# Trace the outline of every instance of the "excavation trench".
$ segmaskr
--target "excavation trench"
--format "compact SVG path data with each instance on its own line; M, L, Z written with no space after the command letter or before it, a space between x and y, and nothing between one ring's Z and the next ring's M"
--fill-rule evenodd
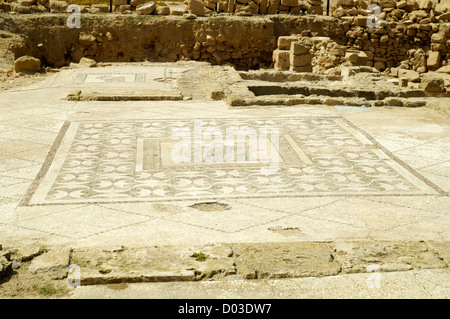
M2 14L0 18L0 48L5 49L8 38L16 37L9 49L12 53L10 60L26 54L39 58L43 65L56 68L78 62L83 57L91 58L99 62L138 62L142 61L163 62L173 62L183 60L203 61L221 65L228 64L243 70L272 67L272 54L277 45L277 37L284 35L297 34L307 29L319 36L327 36L338 42L345 41L345 32L339 25L337 20L329 17L288 16L256 17L213 17L191 20L178 16L151 16L97 15L86 14L81 17L81 28L68 28L66 21L69 14L50 14L8 15Z

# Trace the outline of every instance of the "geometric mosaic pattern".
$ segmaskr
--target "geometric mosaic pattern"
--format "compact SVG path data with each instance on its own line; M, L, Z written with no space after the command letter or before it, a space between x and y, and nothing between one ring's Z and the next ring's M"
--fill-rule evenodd
M191 120L149 120L109 122L98 121L68 122L64 125L47 159L22 204L33 205L139 201L162 201L188 199L196 200L202 199L297 196L409 195L440 194L441 190L397 159L369 136L342 117L303 117L297 118L254 119L202 119L203 130L219 128L222 132L231 127L247 127L255 129L274 128L278 130L277 145L278 169L270 172L262 170L269 164L249 159L249 143L244 149L244 155L238 160L231 161L201 162L192 161L185 163L174 161L170 153L174 146L173 131L181 128L191 132L195 123ZM231 146L235 155L238 151L235 146Z
M145 82L146 77L146 73L116 73L112 74L108 73L103 74L95 73L79 73L74 80L74 83L80 84L83 83L141 83Z

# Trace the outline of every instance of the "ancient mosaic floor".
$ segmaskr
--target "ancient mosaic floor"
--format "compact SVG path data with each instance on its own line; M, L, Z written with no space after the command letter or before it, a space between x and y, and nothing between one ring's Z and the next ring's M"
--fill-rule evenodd
M202 134L212 129L218 129L224 139L228 128L253 128L256 134L264 129L268 132L277 132L278 158L264 163L249 159L250 138L246 141L245 156L237 160L237 141L228 160L222 156L208 162L205 155L207 146L200 145L201 159L195 162L194 153L189 150L191 158L185 163L173 162L171 151L177 143L172 134L182 127L187 133L195 131L195 122L184 120L153 120L125 122L65 122L39 176L46 176L35 181L24 204L85 203L135 201L158 201L165 200L257 197L335 195L407 195L438 194L442 192L439 188L415 172L385 149L366 133L360 130L350 122L340 117L305 117L301 118L253 119L202 119ZM276 164L276 169L270 170Z
M111 92L152 89L171 92L174 88L185 94L178 81L188 73L195 79L183 82L194 94L196 86L207 87L213 79L227 80L220 70L199 64L140 66L127 66L65 70L32 87L20 88L1 93L0 102L0 242L16 245L38 244L43 245L69 244L73 245L128 244L133 245L271 241L356 239L401 240L416 238L431 240L449 240L450 185L449 181L450 125L447 119L425 109L312 106L248 108L231 108L223 101L202 100L200 89L192 100L167 101L66 101L67 94L75 90L95 90ZM248 141L257 138L259 153L263 148L258 139L268 131L266 145L274 149L268 160L255 159ZM247 128L256 134L245 135L243 148L225 139L227 128ZM178 162L172 151L186 135L191 139L189 156ZM212 148L207 131L219 134L223 154L234 154L230 157L218 156L220 148ZM195 203L218 202L224 209L205 211L197 209ZM193 137L200 122L205 136L200 148ZM198 159L199 148L203 155Z

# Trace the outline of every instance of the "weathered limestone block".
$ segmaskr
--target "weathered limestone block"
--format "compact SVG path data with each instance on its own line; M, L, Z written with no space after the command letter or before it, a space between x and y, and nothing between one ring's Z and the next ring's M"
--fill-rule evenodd
M374 68L380 71L384 70L386 67L386 63L381 61L378 61L374 62Z
M298 40L298 36L296 35L293 35L289 36L280 36L278 39L278 49L283 50L290 50L291 44L293 41L297 41Z
M154 14L159 15L169 15L170 13L170 8L167 6L157 6L155 9Z
M442 14L448 12L450 12L450 1L441 1L440 3L436 5L435 10L436 13L438 14Z
M429 0L421 0L419 4L419 8L422 9L429 10L434 8L435 7L435 3L433 1Z
M97 9L98 9L99 12L104 13L108 13L110 9L109 10L109 5L105 4L94 4L90 7Z
M308 0L308 3L313 6L322 6L322 1L320 0Z
M431 37L431 42L434 43L445 43L446 40L445 33L440 32L438 33L434 33Z
M17 72L36 72L40 70L41 62L39 59L29 56L22 56L15 60L14 65L14 71Z
M38 0L20 0L19 3L22 6L31 6L36 5L37 1Z
M136 7L140 5L144 4L148 1L144 0L131 0L130 3L130 5Z
M444 13L439 16L439 21L441 22L445 22L450 21L450 11L445 13Z
M278 10L278 7L280 3L280 0L269 0L269 5L267 10L267 14L276 14Z
M398 75L399 79L401 77L407 78L409 82L419 82L420 78L420 74L412 70L400 69L399 68Z
M276 70L289 70L290 64L289 60L290 52L289 50L282 50L276 49L273 54L273 58L274 64Z
M291 65L289 69L290 71L297 72L312 72L312 66L310 65L298 67Z
M217 12L227 12L228 8L228 1L224 0L220 0L217 5Z
M260 6L259 11L260 9L260 14L264 15L267 14L267 13L269 2L268 0L260 0Z
M115 7L115 11L118 12L122 13L126 11L130 11L132 10L132 6L130 5L121 5L117 7Z
M205 1L204 4L205 7L211 10L215 11L216 7L217 4L214 2L209 1Z
M311 49L311 45L305 42L300 42L294 41L296 42L291 42L290 50L293 55L298 55L309 54Z
M292 54L292 52L291 51L290 58L290 65L292 66L299 67L311 65L312 60L313 56L312 54L296 55Z
M65 1L54 0L50 0L49 5L50 3L50 10L53 14L54 12L58 13L65 13L68 6L68 3Z
M430 77L432 76L428 77L422 78L419 86L422 89L426 92L439 93L441 93L445 92L445 82L443 78L437 77Z
M293 6L297 6L299 5L298 0L282 0L280 1L281 5L290 7Z
M205 14L205 6L203 2L198 0L189 0L188 3L188 11L190 14L194 14L198 16L204 16Z
M396 6L396 1L394 0L379 0L378 3L381 8L395 8Z
M322 6L311 6L313 5L309 6L307 10L308 12L308 13L317 15L321 15L323 14L323 10Z
M338 0L338 5L346 7L353 7L354 5L354 1L352 0Z
M88 46L92 45L96 43L96 37L91 34L80 34L79 39L79 43L82 45L87 47Z
M441 55L439 51L429 51L428 54L427 65L428 69L433 70L435 70L439 68L440 67L441 59Z
M70 256L70 249L54 249L56 250L51 250L33 259L28 270L34 274L46 273L53 279L61 279L67 277L67 267L69 266Z
M237 0L229 0L228 3L228 5L227 12L232 13L235 11L236 1Z
M97 64L98 63L94 60L89 58L83 57L82 57L79 62L79 66L82 67L95 67Z
M123 5L127 5L127 3L128 5L127 0L114 0L114 5L118 7L119 6Z
M141 4L136 7L136 10L137 14L142 15L148 15L152 14L156 7L156 4L153 2L146 2L148 3Z

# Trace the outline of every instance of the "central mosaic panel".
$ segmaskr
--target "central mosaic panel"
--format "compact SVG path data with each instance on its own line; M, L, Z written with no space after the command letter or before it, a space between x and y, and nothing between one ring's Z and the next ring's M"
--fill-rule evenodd
M27 205L129 201L158 201L167 200L252 197L339 195L393 195L438 194L439 189L396 159L369 136L346 120L338 117L251 119L206 119L201 121L183 120L151 120L127 122L67 122L39 176L45 176L36 180L26 201ZM229 138L230 130L236 133L233 138Z

